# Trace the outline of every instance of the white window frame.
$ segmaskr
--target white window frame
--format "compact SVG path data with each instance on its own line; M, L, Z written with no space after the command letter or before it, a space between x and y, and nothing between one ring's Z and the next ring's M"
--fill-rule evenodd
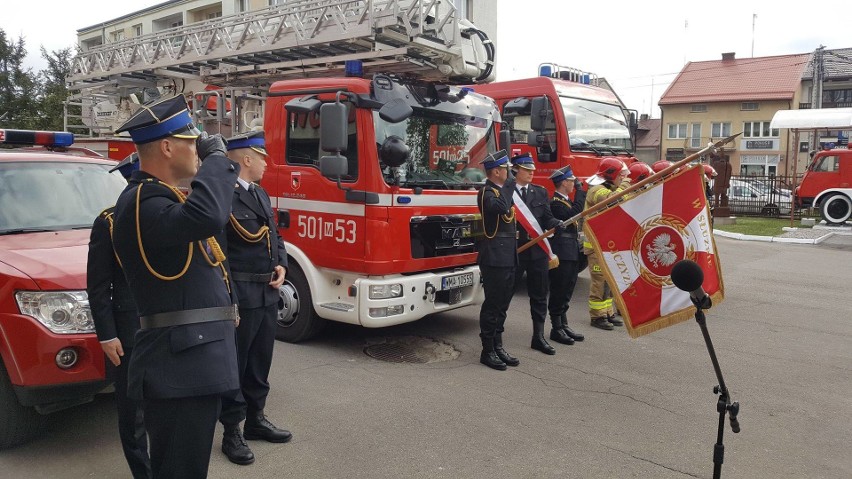
M755 121L753 122L743 122L743 138L780 138L780 129L770 129L770 121Z
M692 123L690 130L691 133L690 138L690 148L702 148L701 135L701 129L702 123Z
M140 24L133 25L131 28L133 32L135 37L138 37L143 35L143 26L140 22Z
M688 123L670 123L667 128L668 134L668 139L687 139L687 131ZM674 130L675 136L671 136Z
M759 111L760 107L759 103L755 102L744 102L742 103L741 104L741 111Z
M715 122L711 124L711 137L716 138L725 138L731 135L731 122Z

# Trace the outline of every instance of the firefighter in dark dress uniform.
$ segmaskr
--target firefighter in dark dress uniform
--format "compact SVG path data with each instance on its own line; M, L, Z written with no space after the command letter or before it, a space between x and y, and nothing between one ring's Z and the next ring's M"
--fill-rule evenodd
M241 392L233 398L223 398L220 420L224 426L222 449L231 462L243 465L254 463L255 456L243 439L262 439L275 443L285 443L293 437L290 432L278 428L265 417L264 409L269 389L268 377L273 355L279 294L278 289L284 281L287 265L287 256L284 244L278 233L269 195L257 184L262 178L267 166L263 132L258 131L227 139L228 158L241 166L232 200L232 212L225 230L225 250L239 307L240 325L237 329L237 345ZM244 438L239 424L245 419Z
M556 350L544 339L544 328L548 307L549 269L558 265L558 258L551 264L551 260L540 246L535 245L518 254L519 265L515 273L515 290L519 287L525 272L533 329L531 348L549 355L555 354ZM512 158L512 164L517 172L517 182L516 189L542 230L545 231L559 225L560 221L554 218L549 207L549 195L545 188L532 183L535 167L532 157L527 153ZM524 228L518 228L517 247L522 246L532 239Z
M501 340L508 308L512 299L515 270L517 265L515 212L512 198L515 182L509 171L509 161L504 149L488 156L482 163L485 169L487 177L485 184L478 194L478 207L482 217L484 231L478 245L478 263L482 277L485 297L480 313L480 335L483 347L480 362L488 367L499 370L506 370L508 366L518 366L519 360L505 351Z
M206 478L220 404L220 396L239 390L235 328L238 318L224 264L224 255L213 236L222 231L228 221L239 166L227 158L224 141L220 136L200 136L192 121L184 98L179 96L157 100L144 106L116 131L128 131L136 145L140 161L140 170L134 173L115 207L114 245L140 316L140 325L130 363L128 385L129 396L143 402L144 420L149 437L152 474L154 478ZM173 185L193 177L190 194L186 196Z
M557 228L550 241L553 251L559 257L559 265L549 271L550 293L548 304L552 327L550 339L565 344L572 344L576 341L584 341L584 335L574 332L567 324L567 313L580 270L582 252L578 240L578 232L576 224L572 224L563 229ZM554 184L555 190L550 206L553 216L561 222L582 213L585 205L586 192L582 188L582 184L574 175L570 165L555 171L550 177ZM574 200L568 196L574 191Z
M118 415L119 435L124 455L134 479L150 478L151 472L146 433L142 419L142 408L139 402L128 397L127 390L128 367L134 346L134 336L139 327L139 321L135 306L123 272L114 252L112 238L114 215L114 207L109 207L99 214L93 224L90 238L87 267L87 293L98 339L105 354L115 369L115 397ZM139 167L134 152L113 168L110 173L117 170L126 178Z

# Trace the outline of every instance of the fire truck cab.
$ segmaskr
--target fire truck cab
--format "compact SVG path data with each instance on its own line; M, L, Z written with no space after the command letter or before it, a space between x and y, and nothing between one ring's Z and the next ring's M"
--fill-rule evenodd
M817 152L814 156L804 175L800 185L796 189L796 201L800 206L818 208L822 217L827 224L842 225L852 217L852 150L846 149L832 149Z
M478 222L476 194L485 177L479 162L496 149L500 115L493 100L461 87L422 82L378 73L371 79L353 77L281 81L273 84L266 99L264 129L271 163L262 181L278 211L279 228L288 250L290 267L281 294L278 339L295 342L312 337L328 319L375 328L399 324L481 301L480 275L476 263L474 230Z
M556 170L569 164L577 177L584 178L595 175L601 156L619 156L628 164L637 161L633 153L636 124L636 113L624 109L613 91L597 86L597 76L576 69L544 63L539 69L540 76L527 79L499 82L475 86L476 92L495 98L511 136L511 154L530 153L536 162L535 182L552 191L553 185L547 178Z
M47 420L44 415L92 400L95 394L110 386L105 374L104 356L95 333L86 291L86 267L89 237L93 219L104 209L112 204L127 184L118 173L108 173L116 163L86 150L84 157L62 152L73 143L73 134L0 129L0 144L30 146L19 150L0 149L0 246L0 425L0 449L17 445L37 435Z

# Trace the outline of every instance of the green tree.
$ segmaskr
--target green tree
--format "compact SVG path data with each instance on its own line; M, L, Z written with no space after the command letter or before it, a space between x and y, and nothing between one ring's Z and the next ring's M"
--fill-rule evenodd
M63 103L67 100L69 93L65 81L71 72L72 52L71 47L49 52L41 46L41 55L48 63L47 68L39 73L41 84L41 91L38 107L41 121L38 128L45 130L62 131L64 127L63 119L64 115ZM77 121L70 124L81 124ZM79 111L73 112L79 115Z
M0 121L6 128L16 128L29 129L36 128L40 120L38 108L40 88L36 74L29 68L23 69L23 61L27 54L23 37L13 40L7 37L6 32L0 29Z

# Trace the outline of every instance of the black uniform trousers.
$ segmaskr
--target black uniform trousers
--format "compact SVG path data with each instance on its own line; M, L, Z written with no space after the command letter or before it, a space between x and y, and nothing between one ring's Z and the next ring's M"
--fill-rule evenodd
M147 479L151 477L151 468L148 453L148 439L145 428L141 403L128 396L128 372L132 351L131 347L123 346L124 355L121 359L121 363L116 367L115 386L115 397L118 415L118 426L123 452L134 479Z
M480 311L480 336L485 344L504 331L504 325L507 315L507 310L511 302L513 291L513 286L516 268L514 266L508 267L501 267L480 265L485 298Z
M534 323L544 323L548 311L549 265L547 257L542 255L533 255L531 249L540 247L536 245L531 248L519 254L518 257L519 265L515 272L515 276L513 280L514 286L514 291L517 291L521 284L524 273L526 273L526 283L529 299L532 319Z
M240 377L241 393L233 396L223 396L220 422L226 426L236 426L247 417L263 411L270 388L268 377L271 366L274 347L277 312L277 302L264 307L245 309L239 308L240 323L236 331L237 341L238 364ZM263 287L269 287L264 282Z
M549 270L550 294L548 301L548 309L552 318L559 318L567 312L578 278L580 261L576 260L572 260L560 259L559 267Z
M151 439L151 465L153 477L167 479L202 479L207 477L210 456L217 419L220 411L220 394L211 395L196 396L168 399L145 399L143 405L146 426Z

